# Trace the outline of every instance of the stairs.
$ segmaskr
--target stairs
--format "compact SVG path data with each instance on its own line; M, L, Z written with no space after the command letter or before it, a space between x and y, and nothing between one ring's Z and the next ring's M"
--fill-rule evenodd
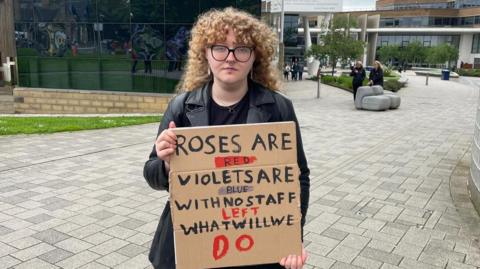
M14 103L13 88L9 86L3 86L5 87L0 87L0 114L15 114Z

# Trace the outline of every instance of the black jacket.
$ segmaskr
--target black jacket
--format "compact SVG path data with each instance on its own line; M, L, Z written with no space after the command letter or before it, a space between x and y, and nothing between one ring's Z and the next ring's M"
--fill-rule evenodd
M349 75L353 77L353 81L352 82L353 86L360 86L362 85L364 80L366 77L366 73L364 68L357 69L359 68L354 67ZM357 70L359 72L354 72Z
M383 71L382 69L376 70L377 69L373 69L370 71L369 80L373 81L373 85L378 85L383 86L384 78Z
M293 121L296 123L297 143L297 158L300 171L301 201L301 210L302 216L301 223L303 232L309 199L309 189L310 187L309 170L303 148L300 131L292 103L289 99L282 95L267 89L260 85L249 81L249 100L250 104L246 123L280 122L278 121ZM171 100L161 122L157 136L165 129L168 128L169 121L174 121L177 127L206 126L209 124L208 111L209 93L207 84L204 87L193 91L180 94ZM155 234L150 251L149 258L155 268L170 269L175 268L173 229L169 202L167 202ZM144 167L144 176L149 185L154 189L169 191L168 176L164 170L164 162L157 157L155 145Z

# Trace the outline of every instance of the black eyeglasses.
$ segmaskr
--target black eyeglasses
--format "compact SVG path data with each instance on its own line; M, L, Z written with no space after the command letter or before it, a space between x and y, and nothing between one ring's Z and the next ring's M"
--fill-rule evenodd
M228 48L227 46L219 45L213 45L209 48L211 49L211 54L214 59L218 61L225 61L228 57L231 52L233 53L235 59L239 62L247 62L250 58L254 48L245 46L240 46L233 49Z

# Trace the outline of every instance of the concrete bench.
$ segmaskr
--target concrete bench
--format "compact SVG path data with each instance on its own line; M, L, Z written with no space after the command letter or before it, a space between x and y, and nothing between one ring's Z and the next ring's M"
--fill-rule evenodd
M382 111L390 109L395 109L399 107L401 102L401 98L397 94L387 91L384 95L384 89L380 86L365 86L358 88L355 100L355 107L358 109L368 110L375 111Z

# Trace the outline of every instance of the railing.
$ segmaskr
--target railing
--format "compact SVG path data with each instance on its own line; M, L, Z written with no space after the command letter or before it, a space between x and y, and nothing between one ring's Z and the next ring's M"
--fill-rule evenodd
M472 154L471 159L472 157L470 168L470 177L468 183L468 188L471 199L478 213L480 213L480 106L477 109L474 134L472 145ZM480 104L480 98L478 103Z

